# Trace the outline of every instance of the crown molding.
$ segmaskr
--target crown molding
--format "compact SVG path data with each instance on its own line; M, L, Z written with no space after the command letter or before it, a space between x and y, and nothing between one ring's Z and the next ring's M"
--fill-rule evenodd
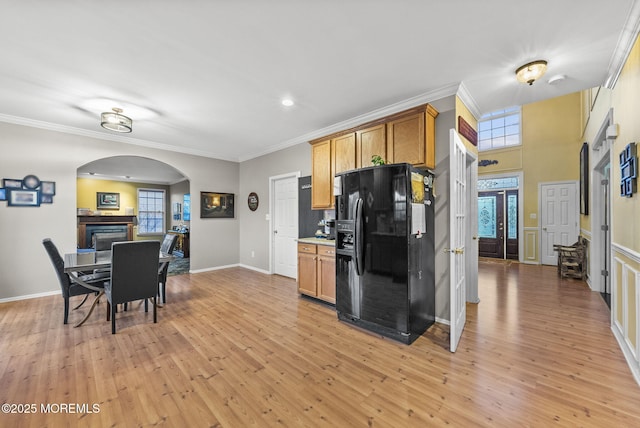
M640 32L640 0L634 0L629 12L627 20L619 37L616 47L609 64L607 76L604 87L610 89L614 88L625 64Z
M463 82L461 82L458 88L457 94L456 94L461 101L473 115L478 120L481 116L480 108L479 107L475 100L469 92Z
M259 153L253 154L239 158L240 162L266 155L302 143L307 143L312 140L363 124L390 115L427 103L442 99L456 94L459 84L451 84L384 107L337 123L311 132L271 147Z
M237 158L226 157L215 153L168 145L151 141L118 135L89 130L63 125L8 115L0 113L0 122L4 122L18 125L82 136L96 139L123 143L150 148L192 155L211 158L228 161L238 162Z

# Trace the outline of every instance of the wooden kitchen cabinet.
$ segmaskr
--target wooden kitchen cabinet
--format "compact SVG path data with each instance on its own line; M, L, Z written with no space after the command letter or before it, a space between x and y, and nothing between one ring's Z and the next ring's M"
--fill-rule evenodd
M386 138L386 124L381 124L373 127L357 131L356 134L356 141L357 157L356 168L362 168L372 166L372 158L374 155L378 155L386 161L387 157Z
M332 139L334 157L333 155L334 166L332 176L332 177L341 172L356 169L356 133L350 133L345 135Z
M386 127L387 133L387 163L409 163L417 167L426 167L431 169L435 169L435 118L438 114L437 110L427 104L424 109L408 115L397 118L388 122Z
M318 245L317 274L317 297L324 301L335 304L336 298L336 280L335 257L335 248L331 246Z
M332 209L334 206L333 183L335 174L356 168L356 150L355 133L351 133L330 139L317 142L312 145L312 209Z
M312 144L312 209L330 209L334 204L333 197L332 148L331 140L326 140Z
M372 121L310 142L312 146L312 209L334 209L335 201L333 191L334 176L338 173L350 170L372 166L371 159L373 155L380 155L387 164L407 162L417 167L435 169L435 119L439 112L428 103L420 106Z
M335 250L333 246L298 243L298 289L300 293L331 303L335 304Z

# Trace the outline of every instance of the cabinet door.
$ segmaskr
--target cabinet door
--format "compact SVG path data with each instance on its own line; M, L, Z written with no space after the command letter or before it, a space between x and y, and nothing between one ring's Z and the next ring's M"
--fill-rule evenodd
M387 135L388 153L387 155L389 163L401 163L405 162L418 166L424 166L426 161L425 150L425 115L423 111L409 116L392 121L387 123Z
M331 246L326 249L320 250L319 253L317 267L317 288L318 298L331 303L335 303L336 299L336 281L335 258L335 251Z
M353 133L332 139L335 157L333 175L345 171L356 169L356 152L355 133Z
M386 128L385 123L374 127L358 131L357 130L356 134L357 163L356 167L360 168L372 166L372 156L378 155L386 161L387 159L386 136Z
M314 254L302 253L298 252L298 291L301 293L316 297L317 293L317 273L316 262L317 256Z
M333 206L333 182L332 163L331 140L327 140L322 142L317 143L312 146L312 209L318 209L329 208Z

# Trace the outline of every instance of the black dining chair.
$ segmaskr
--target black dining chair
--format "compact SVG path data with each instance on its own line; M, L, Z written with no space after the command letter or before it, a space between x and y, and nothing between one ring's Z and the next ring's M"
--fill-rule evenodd
M159 264L158 275L159 291L162 301L162 303L166 303L166 284L169 265L169 262L164 262ZM173 234L165 234L164 238L162 242L160 252L168 254L173 254L177 241L179 235Z
M116 306L137 300L145 300L145 312L148 312L147 299L151 299L153 306L153 321L157 323L156 298L158 291L158 274L160 242L156 241L129 241L125 242L116 242L112 244L111 280L105 284L105 293L108 299L107 312L107 320L111 319L113 335L116 331Z
M81 303L74 307L74 310L82 306L90 294L98 293L98 291L87 288L75 282L71 279L70 275L64 272L64 262L57 248L53 243L50 238L45 238L42 242L50 258L57 275L61 288L64 301L64 324L68 324L69 304L69 298L75 296L83 295L85 296ZM108 281L110 272L102 272L93 274L79 276L78 279L99 289L103 289L105 281Z

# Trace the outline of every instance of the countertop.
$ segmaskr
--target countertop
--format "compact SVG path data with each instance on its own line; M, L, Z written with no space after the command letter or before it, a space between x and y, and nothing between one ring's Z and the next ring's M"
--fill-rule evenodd
M322 239L322 238L309 237L307 238L298 238L297 241L301 243L305 243L312 244L330 246L335 246L335 240Z

